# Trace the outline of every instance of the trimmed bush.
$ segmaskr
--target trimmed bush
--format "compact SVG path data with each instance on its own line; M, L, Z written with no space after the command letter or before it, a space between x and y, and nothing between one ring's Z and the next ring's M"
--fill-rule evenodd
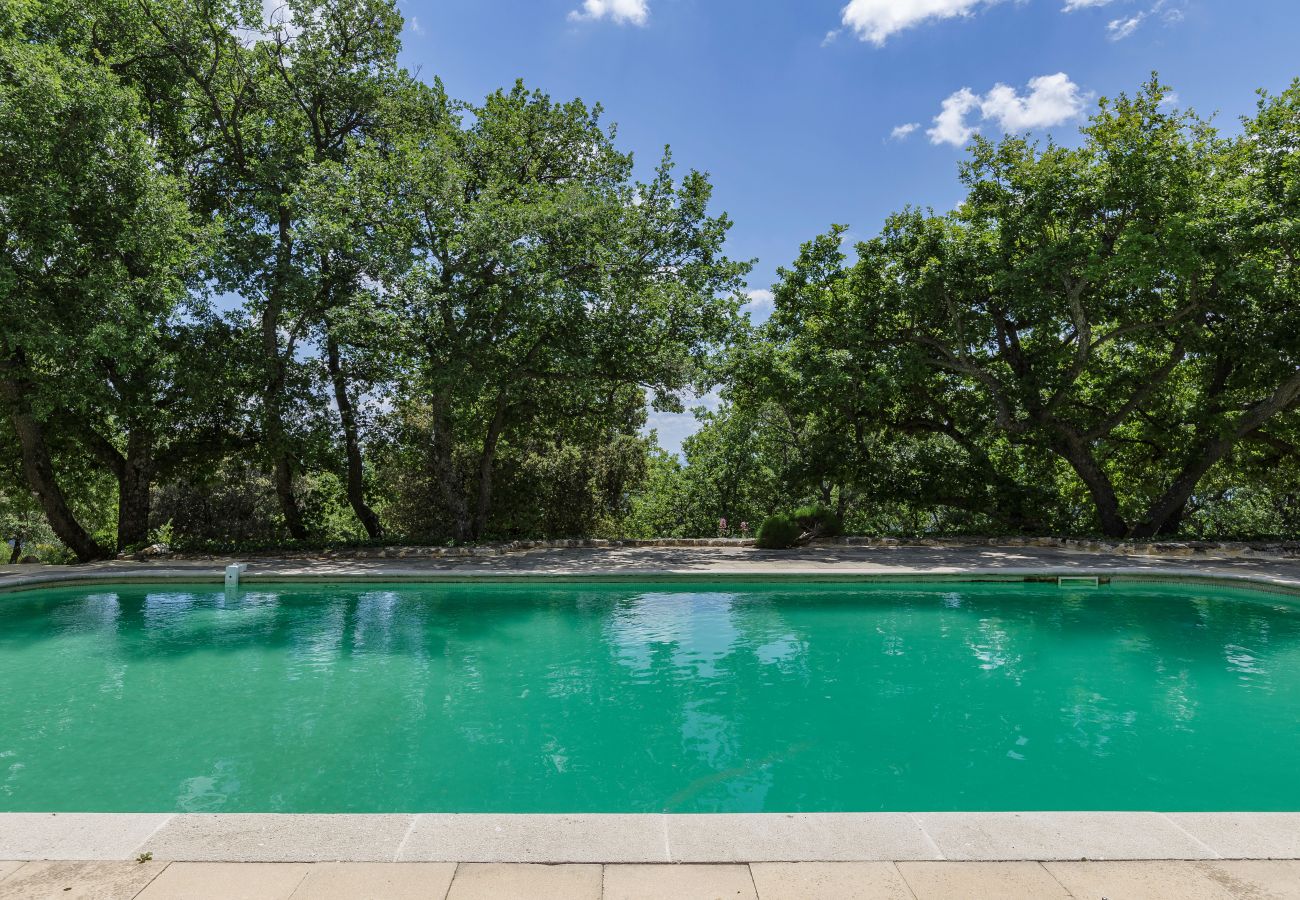
M756 535L756 546L763 549L788 549L794 547L802 533L800 525L791 517L785 514L775 514L766 518L761 525Z
M842 533L843 525L838 515L825 506L818 504L801 507L792 513L791 517L803 532L811 533L818 537L837 537Z

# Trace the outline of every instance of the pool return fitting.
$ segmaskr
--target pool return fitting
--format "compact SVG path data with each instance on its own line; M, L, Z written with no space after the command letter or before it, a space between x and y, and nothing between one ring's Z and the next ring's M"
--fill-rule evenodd
M224 583L227 590L232 590L238 588L241 575L245 572L247 565L242 563L227 565L225 571Z

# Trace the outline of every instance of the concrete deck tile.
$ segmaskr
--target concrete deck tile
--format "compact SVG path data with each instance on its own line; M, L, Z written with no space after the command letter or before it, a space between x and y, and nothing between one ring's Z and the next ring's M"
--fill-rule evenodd
M1236 892L1235 896L1273 900L1300 900L1300 860L1223 860L1204 864L1210 877Z
M658 815L474 815L431 814L418 816L401 850L400 861L583 863L628 862L665 862L669 860L665 842L663 817Z
M622 865L606 866L604 874L604 900L735 900L757 900L757 895L749 867L742 865L689 865L657 864L653 865Z
M323 863L312 865L306 877L292 896L292 900L444 900L456 870L455 863Z
M892 862L830 862L826 863L754 863L750 867L760 900L914 900L914 895Z
M0 896L7 900L44 900L56 897L71 900L131 900L163 871L167 864L159 862L144 863L93 861L79 862L57 861L29 862L0 883Z
M1300 813L1178 813L1166 815L1173 823L1206 845L1224 859L1263 859L1274 858L1289 859L1300 858Z
M16 860L123 860L133 858L143 843L171 817L166 814L2 813L0 817L0 858Z
M957 860L1182 859L1212 858L1215 854L1161 815L1153 813L1028 812L1024 813L923 813L916 816L945 859Z
M667 816L668 848L674 862L798 862L936 859L940 857L913 817L907 814L708 814Z
M171 864L146 888L137 896L136 900L288 900L307 875L310 866L299 863L237 863L177 862Z
M1208 875L1209 866L1200 863L1181 861L1146 861L1068 862L1045 862L1044 867L1078 900L1182 900L1265 900L1257 894L1236 892Z
M526 864L470 863L459 865L447 896L447 900L600 900L602 892L602 867L598 865L552 865Z
M183 861L271 862L392 861L414 818L409 815L286 815L264 814L186 814L175 816L147 842L146 849L159 859Z
M900 873L918 900L1071 900L1070 895L1052 875L1038 862L905 862L898 865Z
M2 881L22 866L26 864L24 861L0 861L0 881Z

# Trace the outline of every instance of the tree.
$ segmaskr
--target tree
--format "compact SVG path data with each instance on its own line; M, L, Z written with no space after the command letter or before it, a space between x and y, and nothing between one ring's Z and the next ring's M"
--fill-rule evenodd
M320 167L304 208L315 211L310 230L339 253L362 261L359 273L371 286L369 310L355 308L349 342L384 356L397 375L392 386L399 398L418 398L429 423L429 463L454 537L471 540L484 534L491 513L498 456L505 445L548 423L565 422L568 429L622 414L621 392L635 387L667 405L700 374L703 364L734 329L743 264L728 261L720 252L729 221L707 215L711 190L705 176L692 172L677 183L667 155L648 183L633 180L631 156L618 152L595 111L577 101L562 104L518 86L461 112L467 123L420 110L439 98L423 96L409 118L423 124L384 142L358 142L348 161ZM340 247L359 235L360 246Z
M934 423L976 455L1005 442L1066 461L1088 492L1103 534L1144 537L1176 532L1198 483L1240 443L1267 434L1268 426L1293 416L1300 399L1300 321L1294 316L1296 235L1285 224L1296 214L1295 147L1300 140L1300 89L1262 100L1260 113L1241 140L1227 140L1192 114L1168 109L1165 88L1153 81L1140 95L1102 103L1077 150L1050 145L1041 150L1019 137L995 144L978 139L962 172L968 200L951 216L933 216L912 209L891 217L881 235L858 246L859 259L838 288L855 308L862 346L874 348L910 421Z
M403 20L391 0L286 0L266 23L259 5L230 0L183 2L136 0L152 32L156 50L180 68L188 86L181 99L196 133L192 146L184 148L195 186L191 202L220 227L220 242L210 274L220 288L243 297L255 324L251 338L258 351L259 446L270 467L287 529L293 538L306 538L309 531L293 483L303 469L309 434L301 425L315 421L321 401L301 356L312 333L320 337L345 435L350 499L367 531L378 534L378 521L363 499L346 373L328 327L327 311L347 299L338 275L296 237L293 198L314 165L341 159L350 143L371 128L384 98L403 77L395 64Z
M184 294L184 277L189 261L188 220L176 181L161 170L139 116L139 97L105 68L69 57L50 45L28 43L9 34L0 46L0 195L5 238L0 254L0 395L21 449L25 477L57 536L83 561L108 554L77 519L56 470L51 432L91 433L97 413L106 412L131 429L131 413L121 404L95 409L105 390L120 390L114 374L137 372L155 349L154 339ZM134 454L128 449L124 462L121 523L129 527L142 521L131 506L142 494L127 482L143 478L144 518L147 523L148 448Z
M909 514L925 509L950 508L978 517L986 526L1031 530L1040 527L1043 496L1016 483L1024 461L1016 460L1010 469L997 458L1007 450L981 433L968 434L959 427L963 397L955 394L952 409L931 401L924 410L913 400L927 391L935 374L924 368L908 370L906 356L880 341L875 308L853 287L843 243L844 227L836 227L828 234L806 243L792 266L780 269L770 320L730 347L727 383L723 391L735 414L750 422L753 432L746 443L763 449L769 467L787 491L786 508L812 500L835 509L843 519L853 513L869 518L892 507Z

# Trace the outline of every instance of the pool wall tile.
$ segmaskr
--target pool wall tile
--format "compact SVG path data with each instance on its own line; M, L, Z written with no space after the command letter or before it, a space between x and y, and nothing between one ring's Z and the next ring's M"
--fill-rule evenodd
M667 830L672 861L681 863L745 861L780 862L805 861L934 860L942 857L913 817L905 813L877 813L873 814L721 814L677 815L667 817Z
M184 861L253 861L266 862L393 861L413 822L412 815L287 815L265 814L182 814L175 816L148 841L144 849L158 859Z
M669 861L663 815L504 815L482 814L428 814L418 816L397 857L400 861L422 861L577 863L595 862L628 863Z
M133 857L144 843L173 817L167 814L25 813L0 813L0 860L118 860Z
M1217 857L1213 851L1160 814L1137 812L1025 812L1021 813L925 813L915 816L947 860L1015 860L1202 859Z
M1300 813L1173 813L1166 816L1175 825L1225 859L1300 859Z

